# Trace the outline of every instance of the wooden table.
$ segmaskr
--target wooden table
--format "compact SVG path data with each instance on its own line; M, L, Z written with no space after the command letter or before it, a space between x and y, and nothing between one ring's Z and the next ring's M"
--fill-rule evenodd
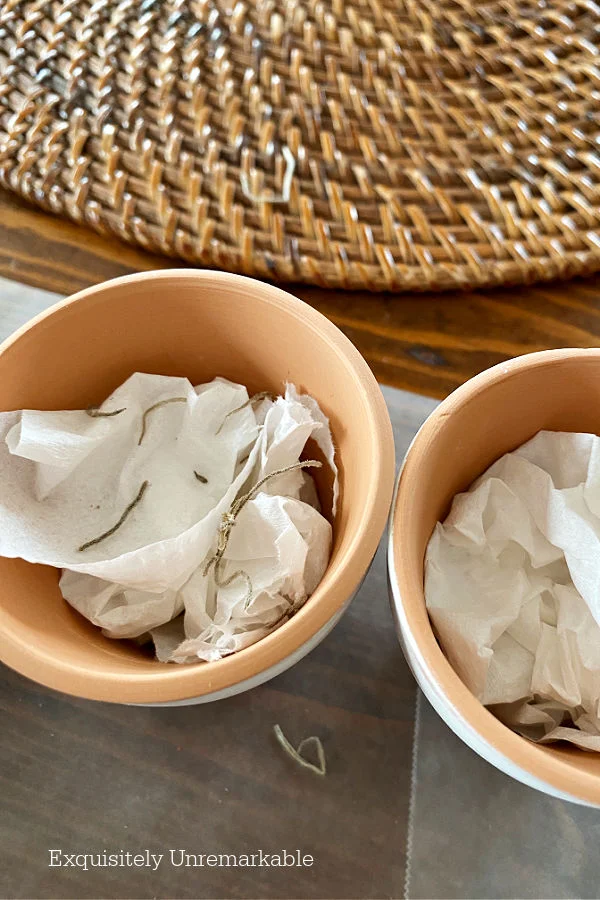
M0 824L0 897L357 897L402 897L410 817L415 687L396 640L386 597L384 555L381 547L364 589L326 641L291 670L255 691L207 706L164 709L132 708L80 701L43 689L0 666L0 773L2 797ZM600 278L570 284L467 294L389 296L289 288L335 321L362 351L381 382L439 398L481 369L515 354L550 347L595 345L600 334ZM128 271L174 265L47 215L0 193L0 275L64 294ZM165 859L157 873L146 867L91 869L49 866L51 849L80 854L131 851L243 854L297 847L315 856L312 868L178 868ZM295 743L308 734L319 734L325 743L329 770L326 780L295 768L274 743L271 729L277 721ZM400 453L431 406L431 399L389 392Z

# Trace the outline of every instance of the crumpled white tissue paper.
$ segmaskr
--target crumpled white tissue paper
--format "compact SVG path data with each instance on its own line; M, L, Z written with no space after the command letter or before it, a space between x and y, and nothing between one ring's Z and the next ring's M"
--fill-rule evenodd
M584 749L600 750L600 439L597 435L542 431L521 447L497 460L466 492L456 496L446 521L437 524L428 546L425 569L425 597L430 617L449 662L470 690L505 723L530 739L542 742L567 740Z
M232 528L217 580L214 566L205 574L206 564L215 554L219 525L234 501L275 470L297 463L309 437L314 438L335 474L334 507L337 499L337 472L329 424L315 400L287 384L285 396L250 404L246 388L221 378L194 388L187 379L136 373L112 394L92 417L86 410L54 412L24 410L0 414L0 554L63 568L60 587L66 600L110 637L153 639L159 660L179 662L213 660L253 643L294 613L314 590L326 570L331 548L331 525L320 513L316 490L309 471L298 469L270 479L242 509ZM96 544L92 541L113 527L141 491L141 497L119 529ZM228 578L241 570L245 577Z

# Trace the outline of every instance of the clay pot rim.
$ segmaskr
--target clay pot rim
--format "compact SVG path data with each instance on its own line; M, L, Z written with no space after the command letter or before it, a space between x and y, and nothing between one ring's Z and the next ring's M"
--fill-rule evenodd
M447 419L460 407L465 407L479 394L505 379L517 377L526 370L563 364L574 359L600 361L600 349L567 348L526 354L499 364L475 376L454 391L432 412L413 440L398 477L390 516L388 550L388 569L393 602L402 625L403 639L410 644L410 651L433 683L429 686L442 705L450 708L452 712L480 742L485 742L491 750L525 773L531 781L543 781L557 792L587 804L600 805L600 776L573 768L567 759L519 736L493 716L467 688L453 669L438 644L426 613L423 592L423 571L416 572L403 547L400 523L413 518L414 494L411 488L417 478L427 477L426 468L428 450Z
M280 288L240 275L211 270L167 269L121 276L84 289L46 309L15 332L0 345L1 356L30 330L73 304L98 301L102 294L135 283L166 281L193 282L235 292L241 292L267 306L279 307L290 315L290 322L300 320L321 338L325 338L347 371L349 386L366 411L370 427L364 434L366 463L369 467L369 483L359 527L350 537L334 568L330 568L306 605L288 622L255 644L219 661L186 666L157 665L153 673L114 673L88 670L48 655L20 639L11 628L9 636L0 632L1 657L24 674L68 692L70 678L77 679L77 695L102 700L139 703L165 703L189 700L218 692L255 677L280 663L312 639L345 604L358 587L376 549L385 526L393 490L395 463L392 429L384 399L369 366L348 338L331 322L315 309Z

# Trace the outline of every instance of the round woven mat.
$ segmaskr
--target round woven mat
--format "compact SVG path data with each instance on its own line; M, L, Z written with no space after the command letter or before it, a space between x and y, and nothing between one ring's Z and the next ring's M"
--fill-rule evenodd
M600 79L599 54L600 10L593 0L189 0L0 0L0 182L40 205L141 246L203 264L280 280L369 289L430 289L523 282L590 272L600 267Z

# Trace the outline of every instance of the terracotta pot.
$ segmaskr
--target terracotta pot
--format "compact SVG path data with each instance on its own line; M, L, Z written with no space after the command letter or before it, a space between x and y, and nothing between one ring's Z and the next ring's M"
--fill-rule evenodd
M23 674L53 688L87 698L130 703L202 702L235 693L268 679L296 661L324 637L341 614L364 577L385 525L395 475L392 431L382 394L365 361L345 336L318 312L280 289L244 277L211 271L175 270L129 276L92 287L48 309L0 346L0 410L84 408L100 402L135 371L188 377L194 385L220 375L246 385L252 393L261 390L281 391L288 380L316 398L330 419L340 467L341 497L334 525L334 544L330 564L321 584L304 607L286 624L254 645L218 662L179 666L154 662L128 642L108 639L67 605L58 589L59 571L18 560L0 559L0 659ZM318 473L317 482L325 513L331 510L331 478L325 468Z
M441 403L421 428L408 451L397 487L391 513L388 560L391 602L405 654L424 693L443 719L465 742L495 766L524 783L558 797L590 805L600 805L600 755L562 745L539 746L515 734L489 713L464 685L448 663L434 636L426 610L423 587L425 549L436 522L445 518L455 494L464 490L501 455L518 447L542 429L561 431L600 433L600 350L567 349L529 354L491 368L470 380Z

